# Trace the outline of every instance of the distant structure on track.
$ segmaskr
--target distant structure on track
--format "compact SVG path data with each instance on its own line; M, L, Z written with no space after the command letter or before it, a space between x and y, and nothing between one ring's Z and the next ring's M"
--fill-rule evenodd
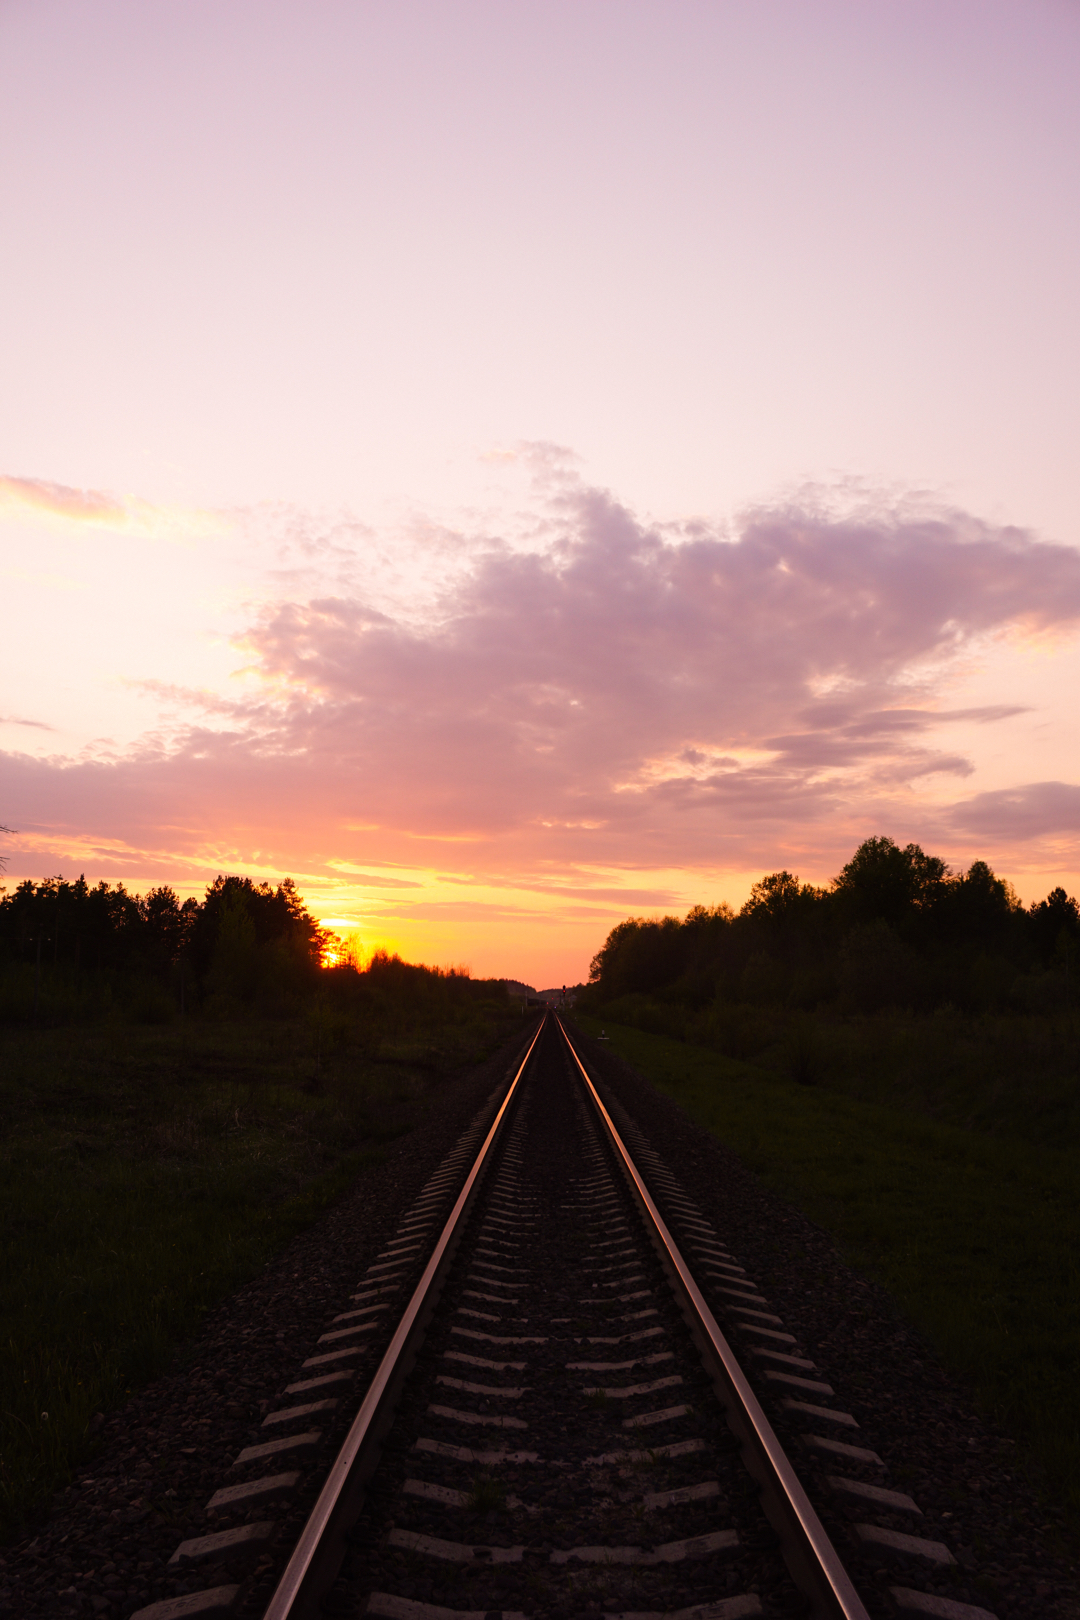
M502 980L509 996L531 1006L553 1008L561 1008L572 1007L575 1003L580 986L556 987L538 991L533 987L518 981Z

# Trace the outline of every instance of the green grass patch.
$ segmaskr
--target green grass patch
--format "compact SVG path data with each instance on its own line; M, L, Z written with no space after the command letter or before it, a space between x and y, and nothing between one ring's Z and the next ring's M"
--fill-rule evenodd
M929 1013L891 1008L871 1014L845 1013L834 1005L807 1011L789 1006L717 1001L696 1012L681 1004L638 993L592 1009L601 1021L683 1041L780 1077L841 1092L860 1099L918 1111L945 1122L1053 1148L1080 1140L1080 1014L1068 1007L1051 1014L968 1012L944 1005Z
M801 1084L764 1069L683 1042L605 1022L611 1047L740 1157L761 1179L833 1235L849 1261L887 1286L907 1316L930 1340L944 1364L971 1384L984 1408L1009 1427L1043 1469L1051 1487L1080 1508L1080 1173L1071 1139L1054 1148L958 1125L846 1092ZM598 1034L602 1022L583 1015L578 1021L585 1033Z
M314 1035L309 1020L130 1027L5 1031L0 1037L0 1534L10 1537L92 1450L92 1419L163 1369L206 1311L233 1291L382 1156L383 1144L417 1122L433 1090L452 1067L487 1056L506 1032L499 1023L474 1023L468 1032L435 1029L411 1051L392 1049L386 1063Z
M483 1513L502 1510L506 1502L506 1490L504 1482L497 1477L487 1474L474 1477L468 1503L470 1510L476 1513Z

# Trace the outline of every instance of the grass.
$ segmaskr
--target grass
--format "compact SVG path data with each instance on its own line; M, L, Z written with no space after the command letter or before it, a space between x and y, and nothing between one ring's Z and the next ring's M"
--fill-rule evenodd
M501 1510L506 1504L506 1491L504 1482L496 1477L489 1475L479 1475L474 1478L469 1496L469 1507L475 1514Z
M207 1310L232 1292L382 1156L383 1144L417 1122L432 1088L452 1066L487 1055L504 1032L499 1026L474 1024L469 1033L435 1030L424 1043L399 1043L380 1061L314 1041L309 1021L143 1027L110 1024L78 1029L0 1031L0 1536L9 1539L86 1458L93 1445L94 1417L164 1368Z
M846 1014L831 1006L809 1012L787 1007L718 1002L698 1012L645 995L630 995L597 1010L603 1021L685 1041L775 1075L867 1100L899 1106L987 1134L1018 1136L1035 1145L1054 1147L1065 1141L1080 1141L1080 1015L1075 1007L1060 1007L1054 1014L969 1013L947 1005L929 1013L894 1010L872 1014Z
M610 1047L728 1146L770 1186L831 1233L850 1262L882 1282L952 1371L970 1383L983 1407L1012 1431L1051 1487L1076 1509L1080 1507L1080 1181L1073 1132L1059 1133L1053 1146L1042 1140L1045 1114L1074 1117L1076 1098L1064 1096L1056 1077L1043 1097L1038 1075L1025 1067L1013 1075L1011 1093L997 1076L998 1100L973 1111L970 1095L935 1095L936 1109L969 1120L965 1125L934 1115L925 1101L919 1110L822 1084L810 1085L700 1047L605 1021ZM1036 1127L1025 1136L1014 1124L1025 1109ZM579 1025L588 1034L598 1033L601 1021L583 1016Z

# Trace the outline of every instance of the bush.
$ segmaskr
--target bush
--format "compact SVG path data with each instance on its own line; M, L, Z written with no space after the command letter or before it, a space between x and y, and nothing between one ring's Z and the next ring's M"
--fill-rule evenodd
M859 1012L874 1012L886 1007L912 1006L918 998L918 963L913 951L901 941L892 927L881 918L870 923L859 925L848 934L841 949L839 980L841 1003L845 1010Z
M824 1079L826 1065L825 1056L820 1039L812 1023L806 1020L799 1020L791 1027L783 1049L783 1067L789 1078L802 1085L816 1085Z
M777 1035L776 1019L757 1007L728 1002L718 999L706 1016L697 1026L697 1038L726 1056L745 1061L758 1055L775 1042Z
M740 978L740 991L743 1000L758 1005L777 1005L784 1001L788 985L788 979L783 967L765 951L751 954Z
M177 1009L172 996L166 988L151 981L136 988L134 994L128 1002L128 1015L133 1023L145 1025L166 1025L176 1016Z

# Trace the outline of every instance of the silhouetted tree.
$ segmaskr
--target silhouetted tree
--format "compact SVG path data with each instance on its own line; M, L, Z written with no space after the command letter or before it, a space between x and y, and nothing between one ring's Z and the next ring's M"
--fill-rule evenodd
M1025 913L1010 884L979 859L961 874L914 842L902 847L889 837L865 839L828 889L804 884L786 868L760 878L737 917L726 907L694 907L681 923L677 918L629 918L614 927L592 963L582 1005L605 1005L630 996L699 1011L716 996L717 1002L810 1007L833 999L852 1010L870 1011L885 1006L925 1006L944 1001L981 1008L1008 1005L1011 986L1037 963L1057 969L1080 963L1080 906L1060 888Z
M949 877L948 867L941 858L927 855L918 844L911 843L902 849L889 837L876 837L864 841L833 883L833 889L845 917L852 925L881 919L903 933L917 916L932 909Z

